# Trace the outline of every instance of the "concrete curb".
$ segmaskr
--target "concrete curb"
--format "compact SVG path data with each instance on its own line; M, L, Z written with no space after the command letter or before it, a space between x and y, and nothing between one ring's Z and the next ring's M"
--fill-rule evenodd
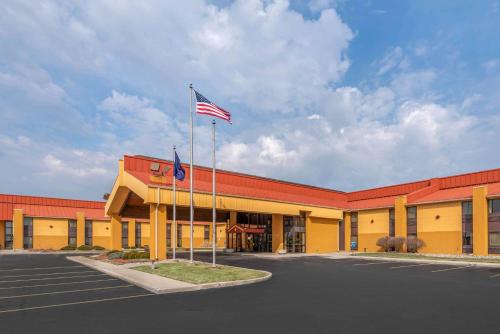
M426 263L431 264L454 265L462 265L466 266L468 265L477 267L481 267L500 268L500 263L471 262L467 261L438 260L425 259L405 258L376 257L366 256L359 256L347 256L343 258L348 259L354 259L356 258L366 260L382 261L405 262Z
M208 289L219 288L257 283L268 280L272 277L272 273L260 270L267 274L262 277L252 279L235 281L222 282L199 284L194 284L183 282L160 276L139 271L132 269L134 267L151 264L148 262L143 262L135 263L125 266L120 266L96 260L81 256L69 256L67 259L81 264L104 273L108 275L125 281L157 294L175 293L179 292L198 291Z

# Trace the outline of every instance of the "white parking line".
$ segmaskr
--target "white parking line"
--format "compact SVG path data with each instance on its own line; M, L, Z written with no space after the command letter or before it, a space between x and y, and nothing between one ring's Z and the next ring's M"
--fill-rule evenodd
M406 265L391 267L388 269L392 269L407 268L414 267L425 266L432 265L434 264L426 263L421 263L417 264Z
M26 297L30 297L46 295L60 294L67 293L83 292L90 291L104 290L111 289L124 288L134 286L129 284L130 285L122 285L107 287L103 287L84 289L70 290L60 291L50 292L31 294L20 295L10 296L0 297L0 300L5 299L21 298Z
M53 277L45 278L38 278L30 279L18 280L14 280L0 281L0 283L19 282L31 281L48 280L64 279L69 278L79 278L83 277L102 276L107 274L92 274L94 275L90 275L70 276Z
M48 267L44 267L26 268L20 268L4 269L0 269L0 272L7 271L16 271L35 270L56 269L67 268L81 268L86 266L78 265L74 265L76 266L64 266Z
M490 278L499 277L500 276L500 272L499 274L497 274L490 276Z
M72 274L87 273L96 272L93 270L88 270L86 271L80 271L66 272L46 273L30 274L16 275L0 276L0 279L7 278L24 277L29 276L27 277L38 276L48 276L57 275Z
M103 282L108 281L119 280L115 278L110 278L108 279L94 280L80 281L72 282L54 283L44 284L28 285L18 286L4 287L0 287L0 290L11 289L20 289L36 287L56 286L61 285L84 284L83 283Z
M382 264L393 263L393 261L379 261L375 262L363 263L353 264L353 266L364 266L371 265Z
M449 268L436 270L430 271L433 273L448 271L461 269L468 268L472 267L472 265L467 265L469 266L455 267Z
M144 297L148 296L152 296L156 295L152 293L143 294L135 295L120 297L100 299L90 300L77 302L58 304L31 307L18 309L14 309L0 310L0 314L3 313L8 313L24 311L39 309L53 308L66 306L83 304L103 302L109 301L129 299Z

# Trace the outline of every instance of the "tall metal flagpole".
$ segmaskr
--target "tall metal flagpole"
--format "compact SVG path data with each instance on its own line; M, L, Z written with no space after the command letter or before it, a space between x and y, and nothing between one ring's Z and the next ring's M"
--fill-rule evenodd
M216 265L216 154L215 147L216 149L215 142L215 126L216 122L214 118L212 121L212 128L213 151L213 155L212 182L213 183L212 188L213 193L212 196L213 207L212 214L212 245L213 259L212 266L215 267Z
M194 172L193 167L193 123L192 100L193 87L190 83L189 87L190 119L190 262L193 263L193 222L194 218L193 197L193 176Z
M172 247L172 252L173 258L175 261L176 257L176 253L177 233L176 212L176 181L175 168L173 168L173 218L171 232L172 230L171 240L173 244ZM173 149L173 158L174 164L175 166L176 156L176 147L174 144Z

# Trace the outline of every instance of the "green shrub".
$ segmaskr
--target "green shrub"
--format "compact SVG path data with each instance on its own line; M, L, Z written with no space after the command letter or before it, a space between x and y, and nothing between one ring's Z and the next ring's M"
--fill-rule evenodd
M113 252L109 252L107 256L109 260L118 259L124 258L124 253L122 252L117 251Z
M85 251L89 250L92 250L92 246L88 245L82 245L80 246L76 249Z
M409 236L406 241L407 249L407 251L411 253L415 253L421 248L426 244L420 239L414 236Z
M380 247L382 251L387 252L389 249L389 240L392 239L388 236L384 236L384 237L378 239L376 243L376 245Z
M76 250L76 248L77 247L68 245L63 247L62 246L61 250Z
M143 259L149 259L150 257L150 253L148 252L144 252L140 253L140 258Z
M105 248L101 246L97 245L96 245L91 248L94 250L105 250Z

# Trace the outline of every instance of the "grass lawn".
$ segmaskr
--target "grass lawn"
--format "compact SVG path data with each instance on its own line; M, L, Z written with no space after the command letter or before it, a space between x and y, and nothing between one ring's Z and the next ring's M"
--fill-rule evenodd
M366 256L371 257L390 258L413 259L437 260L456 261L476 262L485 263L500 263L500 257L496 258L485 258L469 256L465 257L456 257L436 256L419 254L405 253L380 252L378 253L360 253L352 254L352 256Z
M170 263L157 264L156 269L152 269L151 266L144 266L134 267L133 269L162 276L173 279L190 283L197 284L243 280L262 277L266 275L266 273L261 271L243 268L228 266L217 265L216 267L212 267L211 264L203 263L196 263L192 264L187 262L174 262Z

